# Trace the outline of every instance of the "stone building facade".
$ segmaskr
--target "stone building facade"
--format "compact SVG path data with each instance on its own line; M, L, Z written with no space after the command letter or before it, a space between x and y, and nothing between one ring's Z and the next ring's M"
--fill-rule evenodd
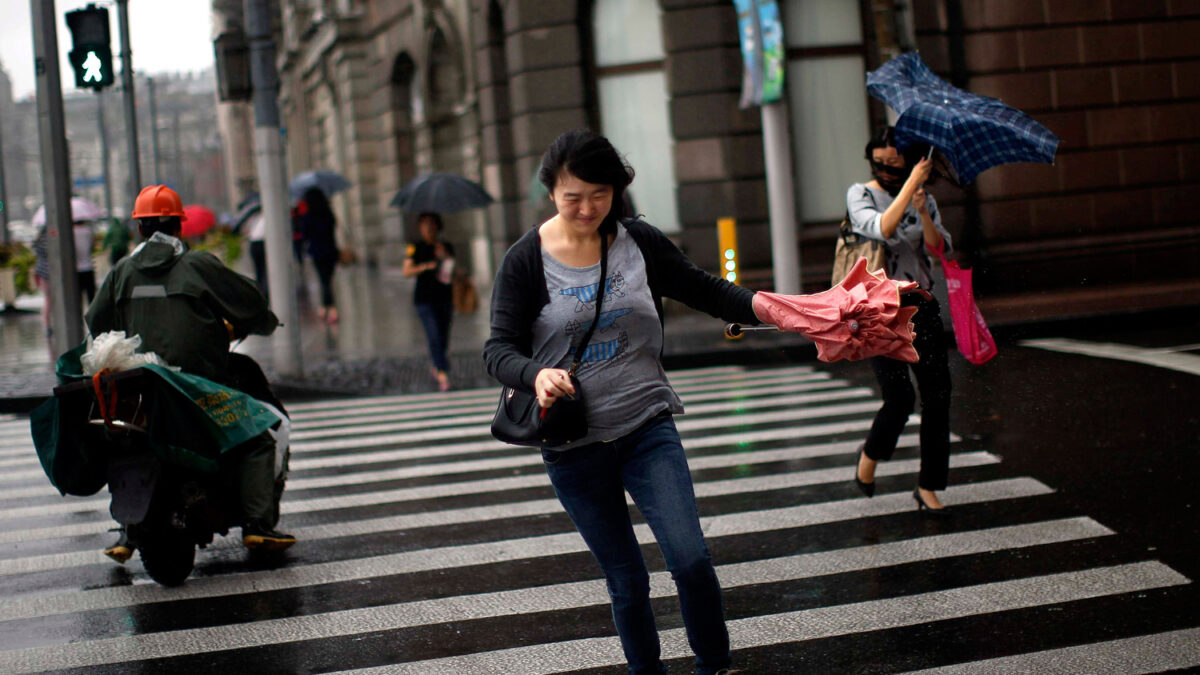
M369 262L395 263L412 220L388 204L403 183L423 171L452 171L480 181L497 200L491 207L451 217L449 237L470 252L472 270L485 281L509 243L547 215L548 203L533 179L541 154L556 134L574 127L592 127L611 137L638 173L632 188L636 209L671 236L700 266L716 271L716 219L737 218L745 284L772 285L761 112L738 107L742 76L737 17L731 0L281 0L278 57L290 172L322 167L343 173L354 187L333 201L346 226L344 242ZM980 295L1015 299L1007 309L1018 319L1040 304L1069 303L1059 292L1079 290L1136 304L1190 302L1176 292L1200 281L1188 262L1200 252L1200 226L1186 196L1196 194L1200 140L1200 5L1180 0L880 0L779 0L787 46L786 91L801 267L806 290L826 287L836 223L842 219L846 186L870 177L861 151L872 127L885 123L889 112L865 93L864 74L904 49L918 48L931 67L961 87L1004 99L1042 121L1063 139L1055 165L1024 164L992 169L963 191L942 184L936 191L963 258L977 265Z

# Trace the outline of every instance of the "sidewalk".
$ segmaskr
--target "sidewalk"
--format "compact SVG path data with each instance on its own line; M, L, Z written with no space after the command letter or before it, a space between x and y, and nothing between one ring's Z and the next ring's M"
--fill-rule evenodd
M334 279L340 319L334 327L323 324L318 315L320 295L315 273L310 266L304 270L304 291L300 295L302 377L280 376L273 367L273 340L253 335L235 348L259 360L281 397L288 400L322 397L436 391L424 334L412 303L414 280L404 278L398 270L371 269L358 265L339 268ZM756 333L734 342L723 337L723 322L673 303L668 305L664 359L671 364L789 359L807 359L815 353L810 343L794 334ZM41 326L41 298L26 296L18 300L19 312L0 314L0 412L25 412L49 395L56 382ZM451 330L451 378L454 388L499 387L486 373L480 352L489 332L487 288L481 290L481 307L472 315L455 315Z

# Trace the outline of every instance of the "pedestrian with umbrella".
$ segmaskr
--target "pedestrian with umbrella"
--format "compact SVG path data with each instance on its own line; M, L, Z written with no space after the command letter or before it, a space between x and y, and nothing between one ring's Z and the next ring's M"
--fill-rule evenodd
M493 200L479 184L454 174L431 173L418 176L404 186L390 203L406 211L417 213L418 238L408 245L402 272L407 277L416 278L413 302L425 333L433 366L432 372L439 391L450 390L448 348L453 306L453 284L456 264L454 246L442 238L444 224L441 214L485 206Z
M915 375L922 405L920 436L921 466L913 496L920 512L941 515L945 511L935 492L945 489L948 481L950 381L946 342L937 301L928 293L935 285L928 250L950 252L952 245L933 198L924 187L933 170L935 149L940 156L942 173L960 186L970 184L981 171L1006 163L1027 161L1052 162L1059 141L1055 135L1028 116L998 100L957 89L934 75L914 51L896 57L867 76L867 92L888 104L899 115L895 126L878 131L865 147L874 180L852 185L847 192L847 215L854 233L884 244L887 254L886 273L892 278L916 282L926 294L904 296L904 305L917 307L915 347L921 359L911 364L881 356L871 361L884 401L858 454L854 482L867 497L874 495L877 463L890 459L917 398L908 373Z
M339 259L339 251L336 240L336 232L337 222L325 193L319 187L309 187L296 207L298 228L302 238L307 244L308 251L318 275L321 288L321 296L322 308L320 314L323 321L329 325L337 323L339 319L338 311L335 304L332 283L334 272Z
M865 441L859 448L854 484L868 497L874 496L876 463L890 459L915 404L915 394L909 378L910 369L917 380L922 405L920 435L921 466L914 498L921 513L942 514L944 508L935 494L947 486L949 455L949 416L951 383L939 303L930 293L934 285L931 262L924 246L951 248L951 237L944 227L934 197L926 193L925 184L933 165L931 158L920 156L913 166L895 147L894 130L889 126L876 133L864 150L874 178L870 182L853 184L847 191L847 213L853 233L882 243L886 253L885 271L889 278L914 282L926 293L904 295L903 306L916 308L914 347L921 358L912 364L885 355L869 360L884 398Z

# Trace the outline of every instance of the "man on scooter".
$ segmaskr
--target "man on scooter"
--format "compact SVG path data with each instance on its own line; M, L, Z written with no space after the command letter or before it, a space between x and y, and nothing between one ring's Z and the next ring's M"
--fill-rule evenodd
M231 270L210 253L190 251L179 238L185 216L178 193L162 185L145 187L137 197L132 215L145 242L114 266L87 311L86 320L92 336L116 329L141 336L143 351L152 352L185 371L243 391L258 398L273 397L268 390L260 393L230 374L229 340L250 334L269 335L279 323L255 282ZM235 450L236 464L229 467L236 475L244 521L242 528L243 545L254 550L283 550L296 542L294 536L276 531L278 514L274 508L275 472L275 441L267 433L251 440ZM123 528L119 540L104 553L122 564L132 555L133 549Z

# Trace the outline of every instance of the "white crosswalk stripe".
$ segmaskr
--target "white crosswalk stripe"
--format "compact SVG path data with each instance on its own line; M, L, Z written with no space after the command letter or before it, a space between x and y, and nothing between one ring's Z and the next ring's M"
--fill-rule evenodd
M237 537L222 537L197 554L197 571L182 587L162 588L148 579L136 558L120 569L99 552L109 537L108 494L61 498L44 477L24 418L0 418L0 642L0 673L100 667L181 671L321 670L366 673L546 673L621 666L625 662L607 614L605 583L556 499L537 452L499 444L486 431L498 392L471 391L319 401L289 406L294 421L293 454L282 526L300 539L279 569L265 569L247 558ZM909 422L894 460L879 465L880 495L864 499L849 482L857 451L880 403L873 393L808 366L755 369L727 366L669 373L689 412L678 418L706 533L731 613L728 622L734 650L817 649L836 641L902 634L918 625L970 626L1022 611L1054 622L1054 613L1083 617L1094 602L1190 587L1192 581L1150 556L1130 556L1116 532L1075 510L1048 485L1005 469L1001 458L954 436L950 487L941 495L961 519L930 521L918 518L910 491L920 468L916 415ZM975 660L932 650L919 668L935 672L1049 671L1066 659L1099 668L1120 658L1125 672L1149 672L1200 666L1194 625L1147 635L1133 623L1127 631L1058 641L1050 629L1025 653ZM662 629L664 658L687 660L691 653L676 614ZM650 556L652 596L670 608L675 592L669 574ZM655 551L653 533L639 521L634 531L648 553Z

